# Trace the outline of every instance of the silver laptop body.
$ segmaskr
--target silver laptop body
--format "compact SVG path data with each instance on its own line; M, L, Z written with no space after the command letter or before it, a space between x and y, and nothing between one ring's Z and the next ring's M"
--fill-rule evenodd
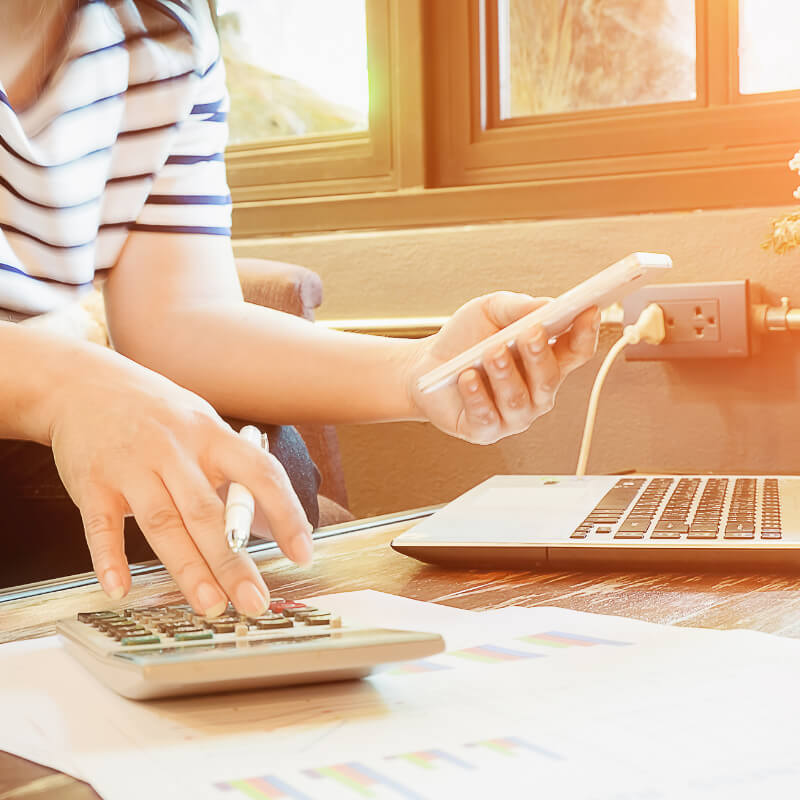
M541 566L564 567L594 564L686 569L711 567L800 568L800 477L721 475L636 475L626 476L496 476L486 480L392 541L393 549L426 562L480 567L497 566Z

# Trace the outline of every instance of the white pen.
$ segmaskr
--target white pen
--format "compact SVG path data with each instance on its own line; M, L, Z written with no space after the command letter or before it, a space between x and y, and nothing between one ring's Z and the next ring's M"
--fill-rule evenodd
M245 486L235 482L231 482L228 491L225 510L225 530L227 542L231 551L237 552L245 546L249 538L255 511L255 505L253 495ZM244 439L265 450L269 449L267 435L261 433L255 426L249 425L240 429L240 436Z

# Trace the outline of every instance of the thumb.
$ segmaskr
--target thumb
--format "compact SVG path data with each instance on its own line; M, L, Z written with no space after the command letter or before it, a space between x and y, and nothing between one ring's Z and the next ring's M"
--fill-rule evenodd
M492 325L499 329L504 328L534 310L548 303L551 298L535 298L526 294L504 291L500 291L486 296L483 300L483 313Z

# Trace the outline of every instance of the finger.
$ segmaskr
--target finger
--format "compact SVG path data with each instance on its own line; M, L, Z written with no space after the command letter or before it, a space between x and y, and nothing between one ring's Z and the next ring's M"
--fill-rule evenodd
M247 487L267 519L269 528L282 551L297 564L308 564L312 561L313 547L311 535L312 528L308 521L286 473L280 462L269 453L238 437L225 434L223 439L219 439L212 457L216 471L220 471L229 479Z
M562 378L582 365L592 357L596 351L600 321L600 312L594 307L584 312L576 318L570 331L559 338L553 348L561 370Z
M552 349L548 343L544 330L540 325L536 325L526 334L520 337L518 347L527 375L527 382L534 408L534 413L540 415L551 410L554 404L555 394L561 382L560 366Z
M218 616L226 609L228 599L189 534L171 496L159 476L152 473L124 490L126 498L142 531L156 554L173 577L180 589L197 613L210 617Z
M457 385L464 409L462 418L459 426L461 435L473 442L487 444L496 441L500 434L500 419L488 390L477 370L471 369L460 374Z
M483 312L492 325L499 329L504 328L523 316L548 303L550 298L535 298L526 294L504 291L491 293L481 299Z
M252 617L263 615L269 603L269 593L262 577L249 555L242 551L235 553L229 548L225 536L224 505L200 468L194 463L187 460L173 462L164 468L163 477L165 485L176 506L184 525L195 544L225 593L232 600L238 611Z
M525 429L530 424L533 407L530 392L509 349L504 346L492 355L486 358L483 363L490 385L495 407L501 418L503 424L514 431Z
M96 486L85 491L81 500L80 511L94 570L104 591L111 599L118 600L125 596L130 589L131 577L124 549L124 504L120 497L110 490Z

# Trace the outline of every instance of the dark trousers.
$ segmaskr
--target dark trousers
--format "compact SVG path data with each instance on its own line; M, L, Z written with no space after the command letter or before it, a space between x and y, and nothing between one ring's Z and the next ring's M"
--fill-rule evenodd
M90 571L92 566L79 511L67 494L58 474L51 449L36 443L0 439L0 588ZM319 473L297 431L289 426L262 426L269 438L271 452L283 464L311 524L317 526L319 519L317 495L320 479ZM151 560L156 558L133 517L125 520L125 550L129 563ZM233 422L237 430L243 423Z

